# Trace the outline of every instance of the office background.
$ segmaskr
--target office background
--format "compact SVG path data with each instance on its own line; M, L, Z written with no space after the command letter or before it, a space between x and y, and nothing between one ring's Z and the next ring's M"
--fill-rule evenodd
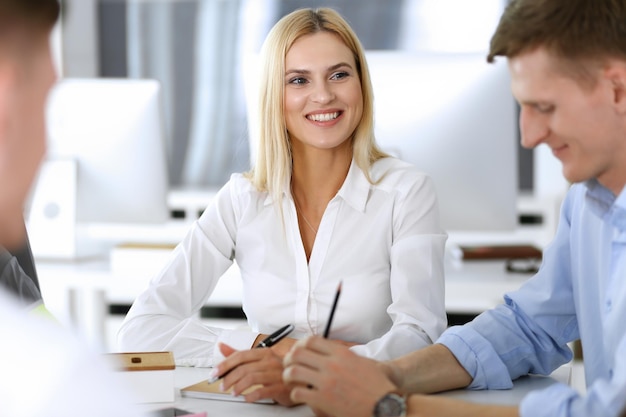
M60 73L63 77L110 77L155 78L161 82L165 113L170 187L206 189L224 184L231 172L247 170L250 160L241 56L257 52L267 31L283 14L300 7L333 6L347 18L368 50L394 50L462 54L485 51L506 0L332 0L66 0L67 12L53 39ZM91 264L82 262L66 264L39 262L48 300L60 307L57 314L70 317L98 343L111 344L113 331L103 336L102 316L112 312L111 307L126 307L145 285L159 264L153 252L142 260L152 267L120 271L111 266L108 259ZM476 241L520 241L545 243L551 234L556 210L553 198L561 196L565 190L558 162L547 152L540 150L529 151L518 148L518 188L521 194L530 194L532 202L521 207L544 216L544 225L496 236L483 234ZM450 308L459 313L469 305L473 313L499 302L502 292L523 281L523 277L496 284L481 277L482 270L473 275L463 271L461 281L450 280L456 287L448 291ZM138 240L153 239L171 244L177 241L187 229L186 223L174 228L106 227L106 238ZM224 287L211 301L211 308L236 307L238 289ZM199 199L186 198L190 211L201 210L207 199L203 194ZM476 299L470 300L468 294L477 294ZM232 284L236 278L222 280Z
M166 113L170 183L174 186L219 186L225 182L231 172L246 170L249 166L249 149L247 141L247 125L240 56L257 52L268 30L283 15L299 7L331 6L339 10L352 25L367 50L399 50L421 52L466 53L486 50L492 32L507 0L391 0L387 1L311 0L67 0L68 8L61 41L63 74L69 77L106 77L157 78L162 84ZM527 193L533 190L534 153L519 147L518 151L519 189Z

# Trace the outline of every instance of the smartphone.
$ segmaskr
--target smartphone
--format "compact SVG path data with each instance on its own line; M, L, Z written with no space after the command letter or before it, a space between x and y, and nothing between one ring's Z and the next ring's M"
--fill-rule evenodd
M194 414L194 412L192 412L177 408L166 408L164 409L156 410L151 413L151 417L172 417L183 416L187 415Z

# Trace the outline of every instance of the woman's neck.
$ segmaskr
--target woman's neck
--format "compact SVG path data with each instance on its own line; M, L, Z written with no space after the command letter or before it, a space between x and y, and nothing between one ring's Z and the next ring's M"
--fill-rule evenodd
M296 194L300 204L307 207L311 206L317 209L322 205L324 210L326 205L336 194L343 184L348 173L352 159L352 153L342 152L335 152L331 154L326 152L310 152L298 156L294 155L292 177L291 182L292 192Z

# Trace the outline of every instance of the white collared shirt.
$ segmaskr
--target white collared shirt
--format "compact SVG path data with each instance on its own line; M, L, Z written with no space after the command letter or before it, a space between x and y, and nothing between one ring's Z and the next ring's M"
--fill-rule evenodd
M323 333L338 283L342 280L342 290L329 337L359 343L353 350L360 354L382 360L396 357L432 343L445 329L443 257L447 235L440 228L437 201L432 180L412 166L396 159L387 158L374 163L370 173L376 184L371 184L353 161L343 186L329 203L323 215L309 261L306 257L299 230L295 205L286 186L282 205L284 222L271 197L265 192L259 192L242 174L234 174L175 250L168 264L135 301L118 334L121 350L172 350L179 365L212 366L222 360L216 342L224 342L238 349L249 349L258 333L270 333L288 323L295 324L294 338ZM221 276L232 264L237 261L243 282L243 307L251 331L238 331L208 327L198 320L197 313L207 300Z

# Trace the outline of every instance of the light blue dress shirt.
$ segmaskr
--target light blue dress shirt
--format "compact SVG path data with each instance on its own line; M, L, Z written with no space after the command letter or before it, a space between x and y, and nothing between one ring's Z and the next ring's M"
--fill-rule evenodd
M546 248L542 265L538 273L518 290L505 295L505 303L479 316L468 325L453 327L446 331L437 342L447 346L474 379L469 389L503 389L512 387L512 380L528 373L547 375L573 357L567 343L580 338L583 346L585 372L588 389L585 397L565 384L555 384L543 390L533 392L526 396L520 405L520 416L617 416L626 405L626 189L617 197L593 179L585 184L577 184L571 187L562 206L559 225L554 241Z

